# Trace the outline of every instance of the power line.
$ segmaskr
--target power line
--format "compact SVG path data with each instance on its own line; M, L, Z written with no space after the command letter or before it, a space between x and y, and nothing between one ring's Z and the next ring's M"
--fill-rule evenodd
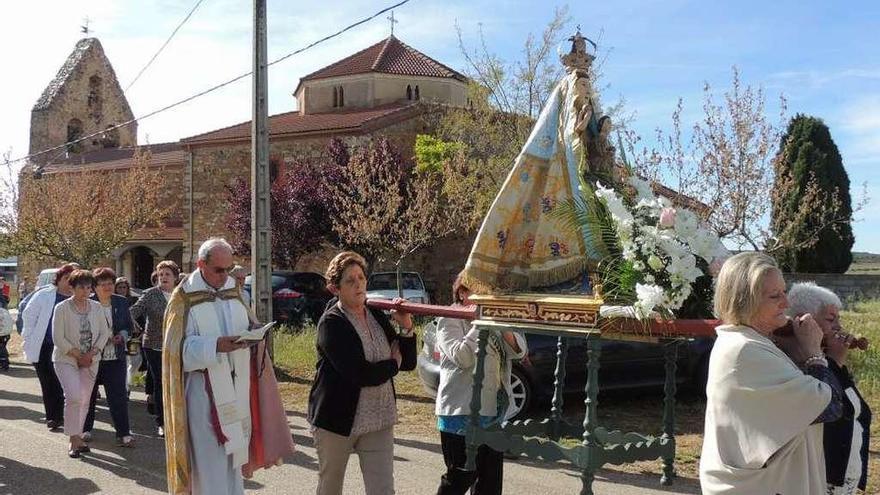
M198 0L182 21L178 24L170 35L152 57L138 73L125 89L124 92L127 92L137 81L140 77L150 66L156 59L170 42L182 26L188 21L195 11L201 4L205 0Z
M128 126L184 104L236 82L252 75L252 70L195 94L138 117L129 120L108 128L44 150L7 161L10 164L29 159L66 148L71 145L102 135L107 132ZM341 35L348 31L368 22L381 15L391 10L409 3L411 0L402 0L354 23L349 25L334 33L326 36L304 47L300 48L278 58L267 64L267 68L294 56L304 52L316 46Z

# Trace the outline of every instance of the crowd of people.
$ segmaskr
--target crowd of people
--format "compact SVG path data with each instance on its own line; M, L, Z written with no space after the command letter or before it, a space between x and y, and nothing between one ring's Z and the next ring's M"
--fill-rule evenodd
M69 436L68 455L74 459L89 451L99 386L103 388L119 447L134 447L129 420L129 393L140 366L146 371L145 389L158 436L165 436L169 491L203 494L243 493L242 475L279 463L294 448L276 385L264 346L241 338L258 325L242 290L246 270L233 264L233 250L227 242L215 237L200 247L196 271L184 275L173 261L157 264L152 286L139 298L132 296L130 282L105 266L88 271L72 263L60 267L52 284L28 295L21 303L23 351L39 377L47 428ZM714 310L723 323L710 356L700 481L704 494L752 493L849 494L865 489L871 413L845 364L853 336L842 329L839 317L842 302L832 291L809 283L796 283L789 290L773 259L760 253L741 253L727 260L716 279ZM328 289L334 296L317 325L317 370L309 395L307 416L318 458L318 495L341 494L350 454L358 455L367 495L394 493L394 425L398 422L394 376L416 367L416 342L411 315L396 310L389 316L366 305L367 262L359 254L348 251L337 254L326 269ZM467 320L439 318L435 342L440 355L440 381L434 410L446 470L438 476L436 494L501 494L503 485L503 453L484 445L478 448L474 471L467 470L465 433L470 415L478 332ZM528 353L526 340L519 332L498 332L489 337L479 416L483 427L508 420L512 409L510 386L512 363ZM455 305L469 306L471 292L460 274L451 288ZM0 365L6 357L3 353L12 321L0 321Z

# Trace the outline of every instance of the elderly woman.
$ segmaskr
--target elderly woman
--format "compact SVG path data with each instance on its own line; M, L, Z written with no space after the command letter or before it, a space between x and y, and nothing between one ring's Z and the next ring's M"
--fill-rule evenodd
M22 325L23 351L26 359L33 364L41 387L43 404L45 409L47 427L55 432L63 423L64 398L62 389L54 368L52 356L54 346L52 334L54 308L73 294L68 281L71 273L80 266L74 263L62 265L55 275L53 285L40 289L29 296L22 311Z
M788 314L795 317L805 314L812 314L823 332L828 367L839 381L843 390L843 413L840 419L824 424L824 447L828 495L851 495L866 488L871 411L856 387L853 377L845 365L852 336L842 330L839 315L842 304L838 296L829 290L811 283L797 283L792 286L788 294L790 305Z
M481 445L477 451L476 471L465 471L466 456L465 431L467 426L473 383L473 374L476 361L478 330L472 327L469 321L452 318L439 318L437 326L436 339L440 354L440 377L435 410L437 417L443 455L447 470L441 477L437 495L463 495L471 488L475 494L501 494L503 483L503 452L497 451L486 445ZM484 424L509 419L513 406L511 390L511 361L521 359L526 353L526 340L522 335L512 332L503 332L489 337L481 399L480 417ZM453 299L456 306L470 306L470 291L463 283L460 273L453 284ZM507 399L506 410L499 410L505 405L498 401L498 391L503 391Z
M104 267L95 269L93 273L95 280L95 292L91 299L99 302L112 332L110 339L100 357L96 383L91 395L88 411L85 421L82 438L87 442L91 440L91 433L94 423L98 385L103 385L106 398L116 435L117 445L123 447L133 447L133 443L129 423L128 398L126 383L126 343L133 330L129 303L125 297L114 294L116 274L112 269Z
M141 298L130 308L131 317L135 320L145 317L145 328L143 340L143 349L152 383L152 389L146 391L154 402L153 408L158 437L164 437L164 417L162 383L162 354L164 313L168 301L176 284L180 270L176 262L165 260L156 265L156 285L145 291Z
M397 420L396 401L392 378L401 370L413 370L416 365L416 345L411 314L396 312L391 315L402 330L397 333L383 312L366 307L366 263L363 257L353 252L342 252L331 261L326 272L329 291L338 298L331 301L318 324L316 345L318 356L316 376L309 395L308 418L314 437L319 467L318 495L340 495L342 491L347 462L352 451L358 454L367 495L394 494L393 461L393 427Z
M700 478L703 494L781 494L818 495L827 493L822 446L822 423L835 421L840 417L842 408L840 385L830 370L821 348L822 332L811 315L792 320L795 338L807 357L801 362L795 363L771 341L774 331L789 323L784 313L788 306L783 277L774 260L763 253L747 252L733 256L725 262L716 281L714 302L716 315L725 323L716 329L718 336L710 356L707 386L705 429L700 466Z
M64 392L64 429L70 440L68 455L72 458L79 458L81 453L90 451L82 438L83 426L99 367L100 355L111 334L110 327L100 303L89 298L94 286L95 279L88 270L77 269L70 274L69 283L73 292L72 297L56 305L53 315L53 336L54 348L52 357L55 370Z

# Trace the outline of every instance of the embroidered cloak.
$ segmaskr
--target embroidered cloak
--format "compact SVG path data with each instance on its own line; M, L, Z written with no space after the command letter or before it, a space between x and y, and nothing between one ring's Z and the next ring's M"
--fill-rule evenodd
M513 291L554 285L575 279L604 257L605 250L599 236L587 230L576 231L561 228L552 212L562 204L576 197L583 165L583 145L576 127L580 102L575 91L579 76L572 72L559 83L549 98L523 149L514 164L485 218L465 266L465 284L478 293ZM593 191L584 191L585 196L591 196Z

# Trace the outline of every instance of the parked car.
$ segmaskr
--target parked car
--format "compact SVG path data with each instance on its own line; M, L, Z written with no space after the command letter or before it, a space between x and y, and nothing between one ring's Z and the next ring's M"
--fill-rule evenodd
M599 375L599 390L663 386L665 382L665 350L663 344L627 341L603 340L601 349ZM540 401L550 400L554 387L557 347L557 337L525 333L529 351L526 357L513 365L511 381L513 394L513 402L518 415ZM708 369L708 358L715 338L691 339L679 348L677 364L677 383L698 390L704 390ZM440 352L436 345L436 318L425 326L423 336L423 347L418 356L418 374L427 393L435 398L439 384L440 364ZM587 345L584 339L570 338L566 363L565 392L583 392L586 380Z
M379 298L390 299L398 298L397 277L396 272L377 272L369 275L367 286L367 299ZM414 272L401 272L401 283L403 290L403 298L412 302L430 304L430 298L426 290L422 279L418 273Z
M324 310L327 303L332 297L326 286L326 280L322 274L307 272L272 271L272 293L273 319L278 322L294 325L301 325L307 316L316 324ZM244 290L251 294L252 282L252 276L247 276L243 286Z

